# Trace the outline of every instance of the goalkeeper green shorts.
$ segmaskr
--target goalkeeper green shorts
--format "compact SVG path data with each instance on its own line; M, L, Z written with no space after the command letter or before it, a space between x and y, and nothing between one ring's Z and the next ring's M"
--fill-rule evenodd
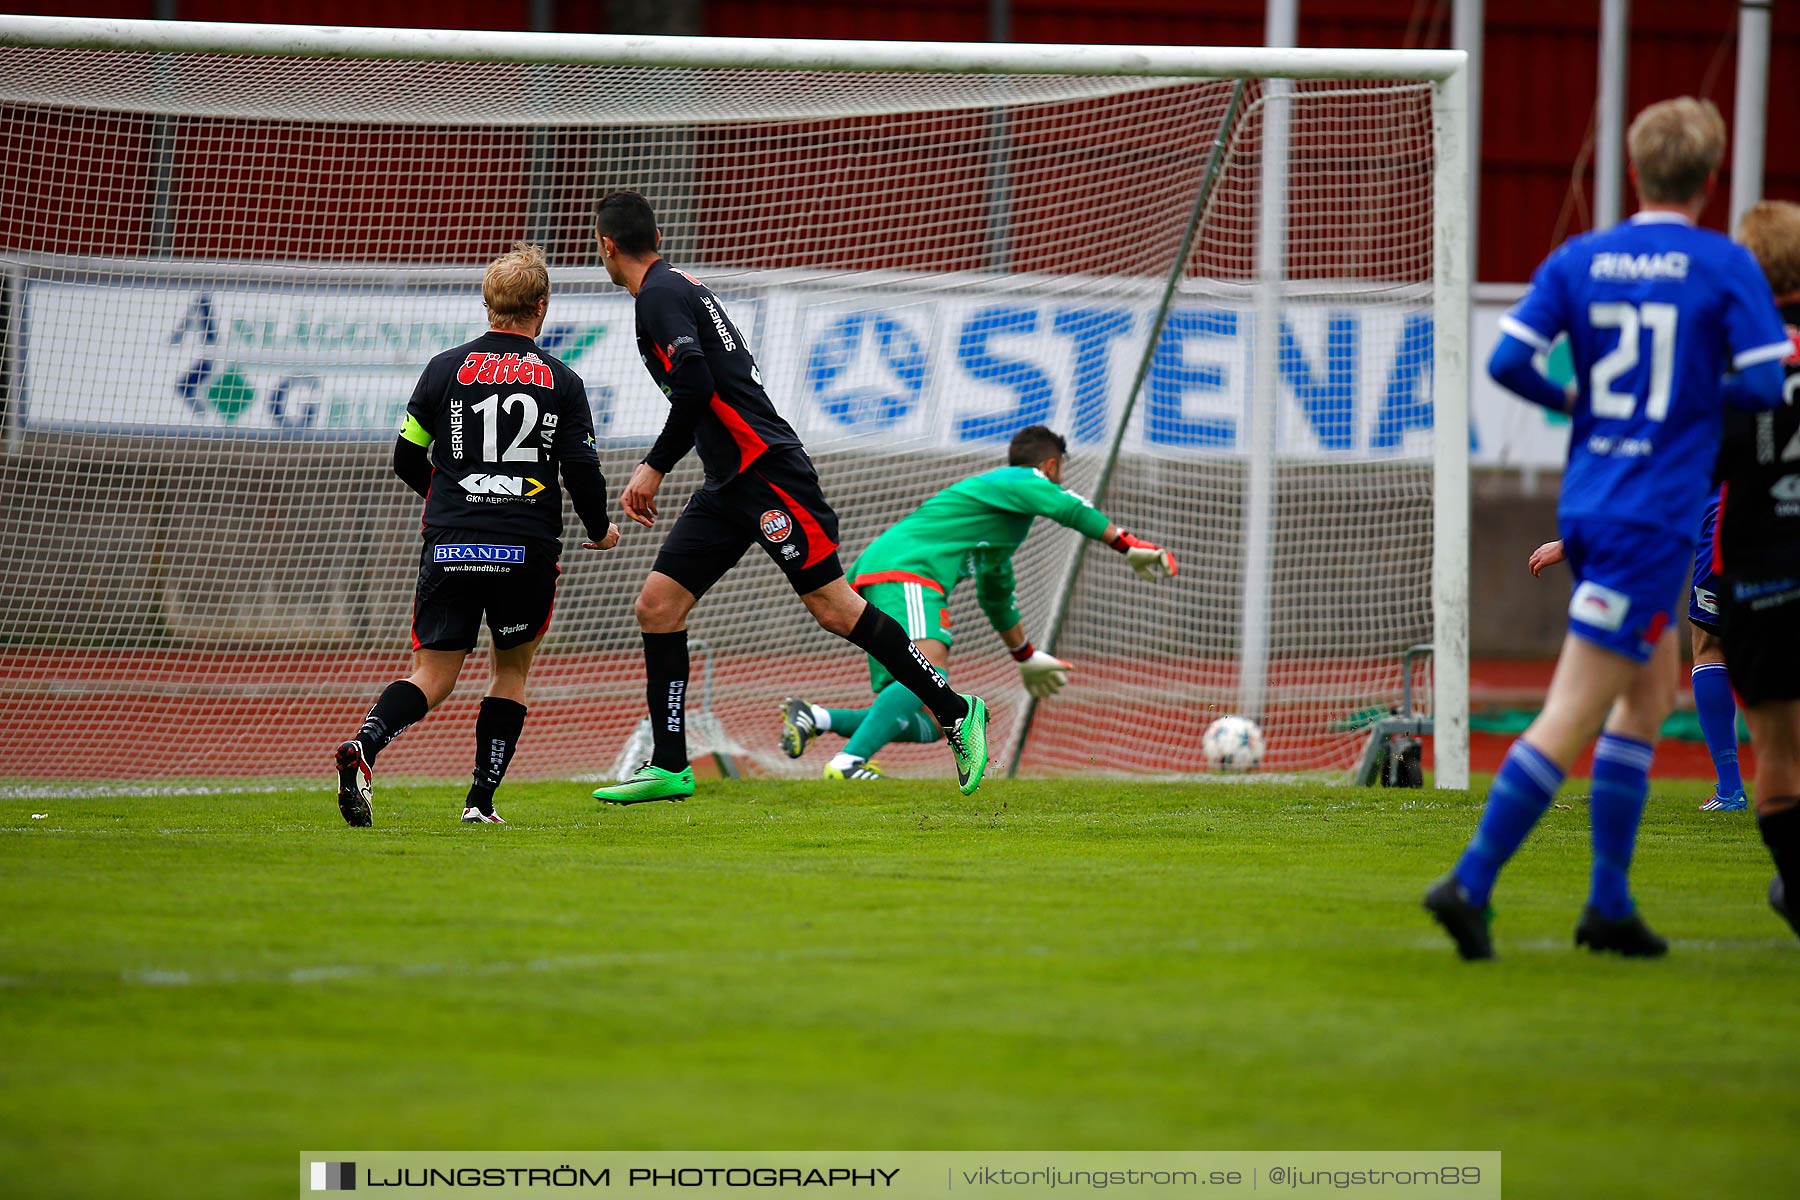
M944 594L922 583L902 581L862 583L852 581L857 591L871 604L897 621L911 641L934 640L948 646L953 643L950 629L951 617ZM880 662L870 656L869 663L872 690L877 694L883 691L896 680Z

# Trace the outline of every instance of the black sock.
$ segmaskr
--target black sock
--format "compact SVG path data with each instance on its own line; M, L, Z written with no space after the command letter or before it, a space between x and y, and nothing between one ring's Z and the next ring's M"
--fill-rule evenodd
M493 795L501 783L517 747L527 712L526 706L504 698L489 696L481 700L476 727L476 758L473 780L465 807L475 807L485 814L493 814Z
M1758 815L1757 822L1763 839L1770 852L1790 898L1800 898L1800 803L1779 811Z
M355 737L362 743L364 760L372 765L377 755L406 729L424 717L431 709L424 692L409 680L398 680L388 686L375 703Z
M947 728L968 714L968 704L931 665L897 622L872 604L867 606L847 639L879 661L894 678L930 709L941 725Z
M679 772L688 766L685 732L685 693L690 669L686 629L670 633L643 633L646 667L648 701L654 747L651 765L667 771Z

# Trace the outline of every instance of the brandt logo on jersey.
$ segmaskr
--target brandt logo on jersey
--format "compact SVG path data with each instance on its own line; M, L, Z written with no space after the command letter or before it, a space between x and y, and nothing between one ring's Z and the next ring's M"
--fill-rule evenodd
M772 543L781 543L789 537L792 531L792 520L783 510L768 510L763 513L760 519L760 527L765 538Z
M436 545L433 550L433 561L439 563L522 563L526 560L524 547L487 544Z
M1575 590L1568 612L1572 619L1601 630L1615 632L1622 629L1630 609L1630 599L1622 593L1591 581L1585 581Z
M525 385L553 389L554 377L549 366L531 352L523 356L513 353L503 355L485 352L471 352L460 367L456 378L459 384Z
M545 484L533 478L478 473L464 477L460 482L466 494L471 497L482 496L513 498L527 498L534 497L545 489Z

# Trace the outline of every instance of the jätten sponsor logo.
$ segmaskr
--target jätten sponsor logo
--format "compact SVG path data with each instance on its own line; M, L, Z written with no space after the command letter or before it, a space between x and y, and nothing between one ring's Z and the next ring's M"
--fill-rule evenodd
M523 385L554 389L554 377L550 367L534 354L471 352L460 367L456 377L458 384Z

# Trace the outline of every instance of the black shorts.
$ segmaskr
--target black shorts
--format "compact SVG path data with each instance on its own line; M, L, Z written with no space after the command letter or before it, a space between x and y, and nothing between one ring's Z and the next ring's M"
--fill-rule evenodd
M824 586L844 574L837 555L838 518L825 498L810 460L798 449L767 452L721 489L695 491L662 544L652 569L672 578L697 597L704 595L742 556L752 544L759 543L785 574L795 592L803 595Z
M1725 581L1719 592L1723 647L1730 681L1742 703L1750 707L1770 702L1800 700L1800 578L1753 582Z
M559 571L553 551L530 539L475 532L428 530L425 537L415 598L412 640L414 649L453 651L474 649L484 613L497 650L512 649L541 638L549 626Z

